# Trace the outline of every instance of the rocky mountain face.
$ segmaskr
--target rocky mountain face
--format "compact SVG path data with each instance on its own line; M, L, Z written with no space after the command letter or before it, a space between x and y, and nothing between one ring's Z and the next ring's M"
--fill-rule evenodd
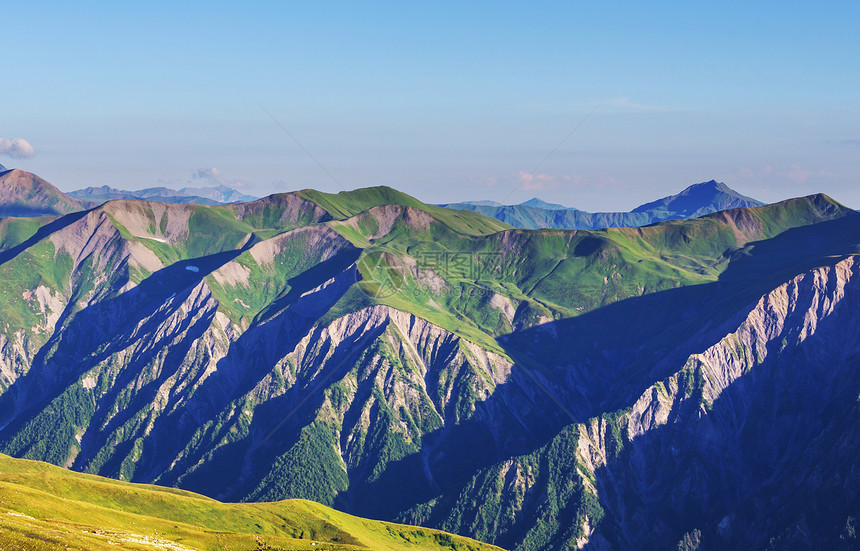
M450 208L476 211L517 227L529 229L552 228L577 229L594 229L612 227L637 227L668 220L693 218L728 209L764 206L762 202L740 194L723 183L712 180L690 186L678 194L662 198L642 205L629 212L604 212L592 213L547 202L534 198L518 205L503 205L487 201L464 202L442 205Z
M633 549L699 545L703 549L850 544L847 527L858 512L856 461L859 384L856 325L860 215L821 195L634 229L525 231L473 212L432 207L386 187L330 195L312 191L277 195L249 203L214 207L115 200L88 211L47 219L3 218L0 224L0 452L125 480L175 486L226 500L267 501L301 496L359 515L437 527L513 549Z
M860 501L855 491L860 480L852 461L858 440L860 374L857 370L858 347L853 320L860 305L860 262L854 257L807 272L772 290L717 331L697 336L687 347L698 351L681 362L671 362L679 370L653 383L623 409L568 426L536 451L506 460L480 471L455 495L446 496L415 508L403 517L415 522L433 522L452 530L467 531L512 548L665 549L680 543L679 535L698 533L707 548L808 548L823 541L848 547L856 544L841 538L847 520L857 513Z

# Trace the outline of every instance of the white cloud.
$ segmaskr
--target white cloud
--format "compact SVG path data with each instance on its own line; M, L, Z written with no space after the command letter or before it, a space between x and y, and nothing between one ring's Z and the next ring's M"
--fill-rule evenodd
M584 184L585 180L579 176L555 176L545 173L532 174L524 171L519 171L516 175L522 184L522 189L530 191L554 190L561 187L568 188L578 187Z
M793 163L785 172L785 174L788 179L797 183L804 183L812 176L817 172L803 168Z
M0 154L4 154L14 158L18 158L20 159L32 157L35 153L34 147L26 140L22 138L16 138L12 139L4 138L0 138Z
M221 170L215 167L201 168L192 172L192 179L189 184L197 186L202 185L205 187L213 187L224 186L236 189L249 189L254 187L252 183L241 179L229 179L225 178Z
M196 180L197 179L208 180L213 182L222 183L222 173L216 166L211 168L202 168L194 171L192 178Z
M527 191L550 190L555 189L559 187L559 183L557 179L549 174L543 173L532 174L521 170L517 175L522 183L522 189Z

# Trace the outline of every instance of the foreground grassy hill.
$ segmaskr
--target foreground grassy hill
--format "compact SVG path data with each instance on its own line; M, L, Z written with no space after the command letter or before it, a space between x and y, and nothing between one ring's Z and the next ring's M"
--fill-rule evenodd
M270 503L228 504L185 491L120 482L95 476L75 473L43 463L0 455L0 548L7 550L78 549L92 551L104 549L225 550L288 549L355 550L366 549L394 551L444 549L468 551L491 550L500 548L434 530L362 519L342 513L310 501L292 500Z

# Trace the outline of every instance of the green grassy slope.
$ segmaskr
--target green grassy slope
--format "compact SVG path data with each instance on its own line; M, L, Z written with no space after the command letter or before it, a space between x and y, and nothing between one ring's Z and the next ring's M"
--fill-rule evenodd
M481 231L469 234L447 218L434 216L430 223L422 223L407 207L389 218L385 234L380 236L381 207L375 207L342 221L331 221L329 225L363 250L358 266L364 279L358 285L373 301L411 312L490 349L496 349L493 339L510 332L515 324L574 317L618 301L678 287L717 282L735 256L747 254L760 243L789 230L845 217L853 211L820 194L757 208L734 209L691 220L672 221L641 228L612 228L601 230L497 230L482 217ZM496 293L517 305L517 314L512 322L499 318L500 312L488 303ZM334 309L339 314L368 305L367 301L349 293ZM785 255L777 264L792 265L791 255Z
M237 249L253 237L255 228L236 218L234 214L226 208L217 206L166 204L133 200L113 200L100 207L109 217L112 223L126 240L139 241L154 252L164 264L169 264L178 261Z
M4 218L0 218L0 251L6 250L16 246L22 243L34 235L41 226L52 218L43 219L41 218L23 218L8 217Z
M360 519L308 501L292 500L271 503L239 504L222 503L190 492L121 482L94 476L70 472L47 464L0 455L0 548L5 550L78 549L92 551L104 549L236 550L277 549L301 550L320 549L399 551L441 549L476 551L500 548L434 530Z
M386 186L372 187L332 194L311 190L300 191L296 194L315 203L328 212L335 220L344 220L374 207L386 205L397 205L415 208L426 212L444 224L465 234L484 235L511 228L509 224L469 211L459 211L426 204L408 195Z

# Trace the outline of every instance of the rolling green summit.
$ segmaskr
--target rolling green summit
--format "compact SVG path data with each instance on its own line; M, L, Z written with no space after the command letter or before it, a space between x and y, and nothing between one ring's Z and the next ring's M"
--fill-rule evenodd
M209 206L120 199L62 215L0 218L0 452L110 479L175 488L277 514L282 500L312 500L309 508L443 530L513 550L851 548L860 507L860 473L856 468L860 420L860 215L826 196L813 195L764 206L735 208L641 227L592 230L521 229L475 211L428 205L391 188L377 187L333 194L304 190L242 203ZM691 210L683 196L648 209ZM219 530L201 520L193 526Z

